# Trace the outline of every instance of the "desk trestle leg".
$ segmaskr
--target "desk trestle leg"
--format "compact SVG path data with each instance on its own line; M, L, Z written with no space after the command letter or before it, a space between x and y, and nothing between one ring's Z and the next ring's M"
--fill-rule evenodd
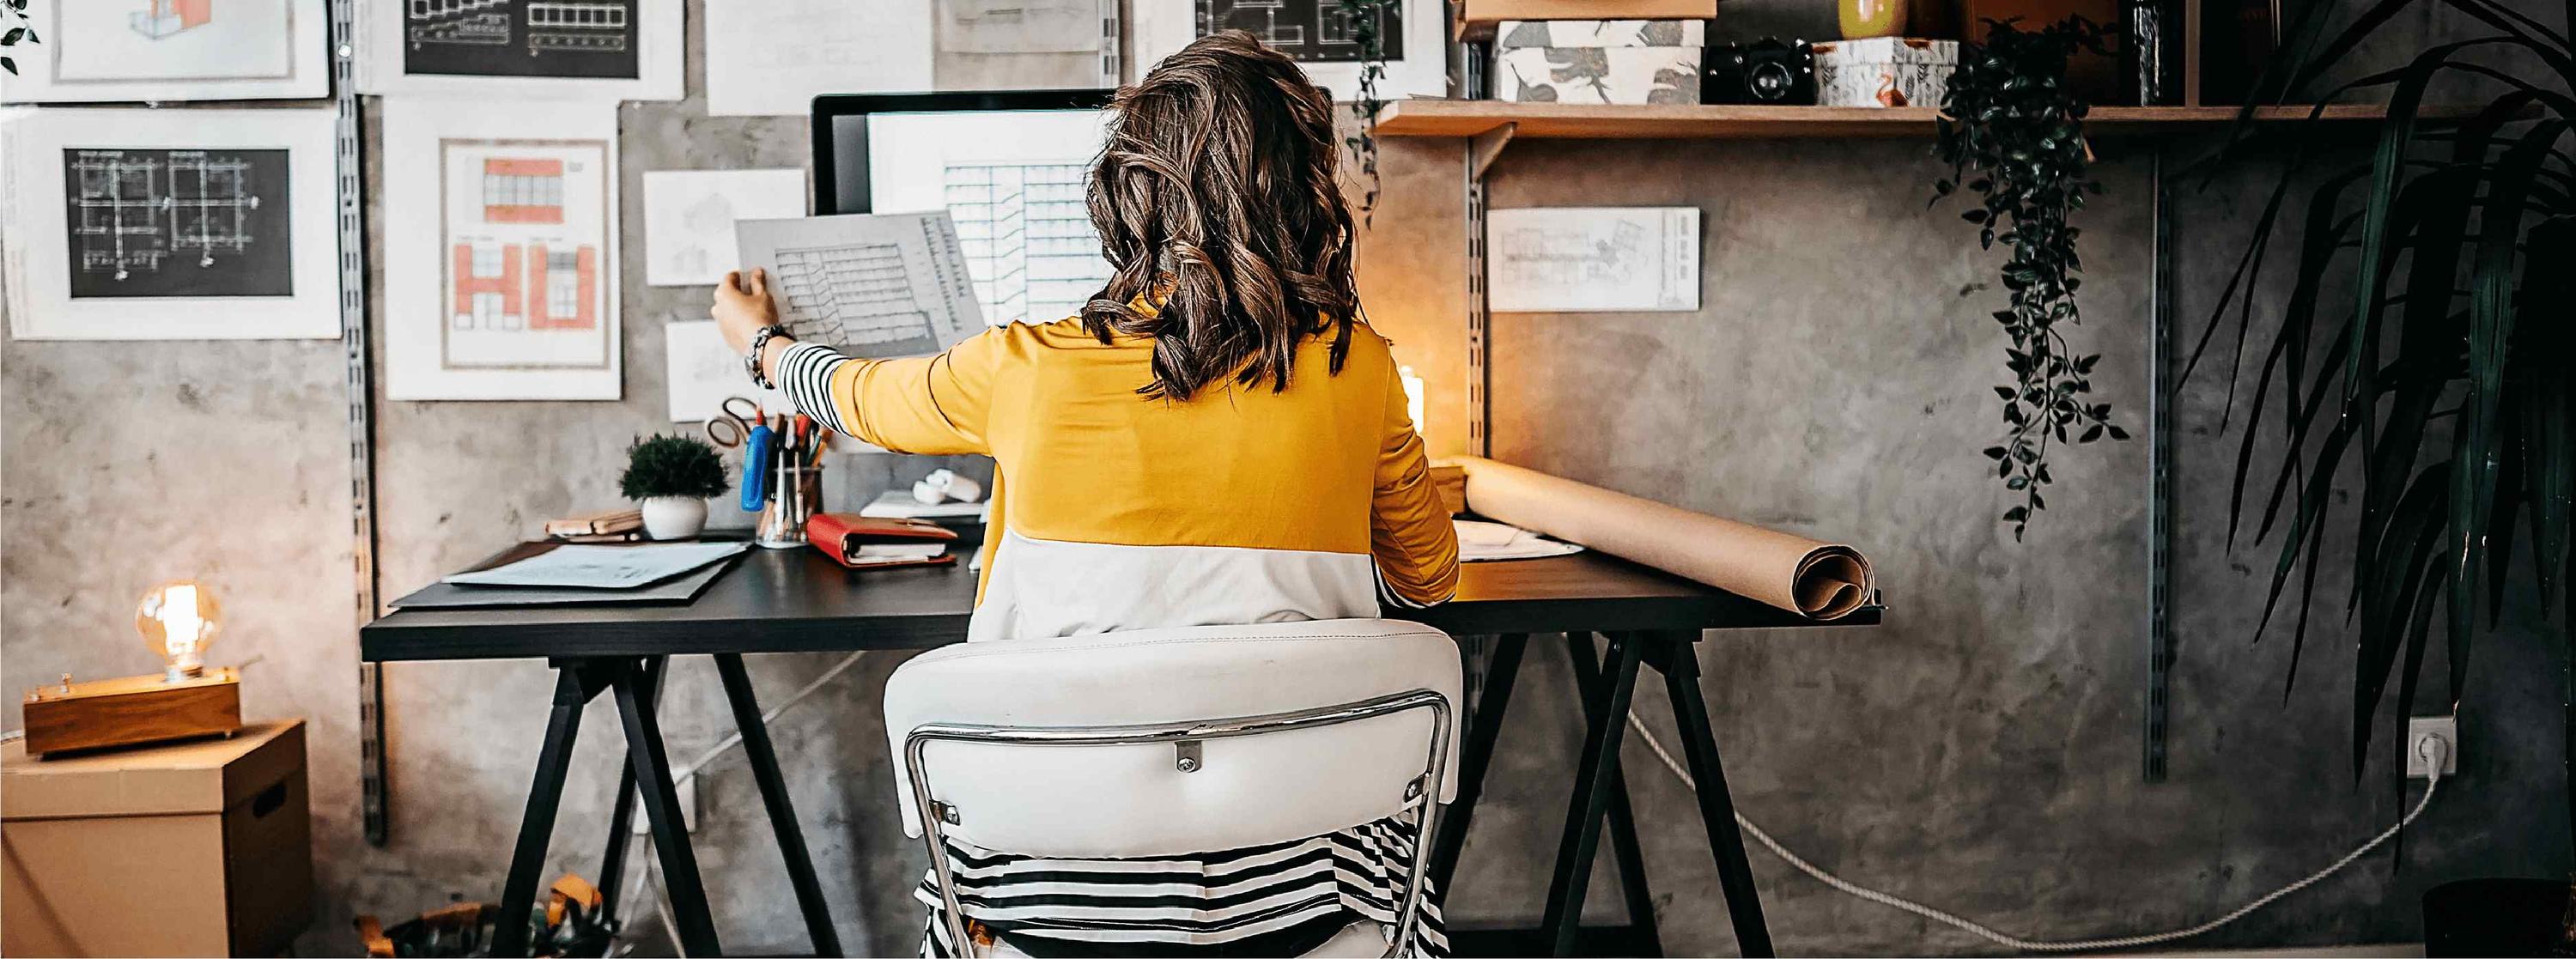
M1663 670L1696 792L1742 956L1774 956L1774 949L1748 863L1701 687L1696 659L1697 645L1684 636L1673 643L1669 662Z
M841 956L842 951L794 810L741 655L725 652L714 657L736 723L743 738L743 747L758 786L816 954L820 956Z
M602 860L600 889L602 897L601 916L604 922L615 924L623 882L623 872L631 844L636 785L634 768L631 764L621 764L620 778L612 811L607 842ZM655 701L663 674L666 657L653 657L645 661L644 668L650 674L642 690L648 701Z
M1624 768L1614 772L1613 790L1609 798L1607 827L1624 902L1641 954L1659 956L1663 953L1647 878ZM1583 634L1568 634L1568 651L1573 667L1578 693L1584 702L1587 724L1601 720L1606 686L1589 637ZM1616 768L1619 758L1614 749L1608 760ZM1624 714L1609 717L1612 722L1624 722Z
M1460 770L1455 800L1438 818L1432 851L1426 869L1431 882L1441 889L1449 889L1463 843L1469 829L1521 665L1527 634L1507 634L1495 638L1491 658L1471 703L1465 735L1461 743Z
M527 919L531 912L585 704L610 683L609 671L589 662L556 663L558 674L544 742L541 748L495 925L492 955L525 955L530 947Z
M633 663L620 663L614 689L627 741L629 761L634 772L671 904L670 916L685 951L692 956L722 955L679 800L650 695L638 695L643 684Z

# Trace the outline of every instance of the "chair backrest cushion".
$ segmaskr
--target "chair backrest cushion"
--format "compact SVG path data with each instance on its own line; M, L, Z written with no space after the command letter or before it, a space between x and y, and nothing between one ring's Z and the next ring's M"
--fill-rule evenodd
M1425 769L1433 712L1419 709L1336 725L1203 741L1197 770L1179 771L1172 744L1079 746L933 741L923 753L935 799L959 811L945 833L989 850L1051 857L1118 858L1224 850L1322 835L1391 815L1405 807L1404 788ZM1052 729L1211 721L1300 711L1427 689L1445 696L1451 712L1441 801L1454 797L1461 678L1457 647L1449 635L1419 624L1373 618L1130 631L1059 638L989 641L948 646L908 661L892 673L886 691L886 722L906 832L921 834L904 751L909 733L927 723Z

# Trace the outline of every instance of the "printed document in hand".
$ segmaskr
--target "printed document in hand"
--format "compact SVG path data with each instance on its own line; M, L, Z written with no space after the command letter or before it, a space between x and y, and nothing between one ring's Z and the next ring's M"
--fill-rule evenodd
M1694 207L1642 207L1634 208L1532 208L1492 210L1488 219L1489 309L1502 312L1568 312L1697 311L1700 307L1699 209Z
M861 357L894 358L935 354L986 328L954 222L948 212L838 215L789 219L748 219L735 222L741 269L766 268L769 288L778 306L781 321L798 339L837 347Z
M621 589L645 586L738 555L750 547L745 541L709 543L680 543L625 546L564 545L529 558L490 569L449 575L441 581L450 584L482 586Z

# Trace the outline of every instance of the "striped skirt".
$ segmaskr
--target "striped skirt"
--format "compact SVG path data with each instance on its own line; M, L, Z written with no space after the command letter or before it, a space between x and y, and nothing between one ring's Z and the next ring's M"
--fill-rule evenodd
M1347 922L1366 918L1392 927L1406 887L1416 831L1409 813L1321 837L1179 858L1088 860L1039 858L998 853L951 840L947 850L962 912L974 923L1016 938L1038 937L1093 945L1106 955L1122 944L1214 947L1341 915ZM944 959L958 954L945 919L935 873L927 873L914 894L930 911L920 955ZM1449 946L1441 922L1439 891L1427 883L1409 955L1445 959Z

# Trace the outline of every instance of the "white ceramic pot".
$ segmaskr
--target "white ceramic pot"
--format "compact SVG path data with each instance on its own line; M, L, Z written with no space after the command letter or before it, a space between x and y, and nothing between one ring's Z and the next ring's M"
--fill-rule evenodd
M640 508L644 529L651 538L657 540L671 540L695 537L703 531L708 512L708 502L702 498L668 496L648 498L642 502Z

